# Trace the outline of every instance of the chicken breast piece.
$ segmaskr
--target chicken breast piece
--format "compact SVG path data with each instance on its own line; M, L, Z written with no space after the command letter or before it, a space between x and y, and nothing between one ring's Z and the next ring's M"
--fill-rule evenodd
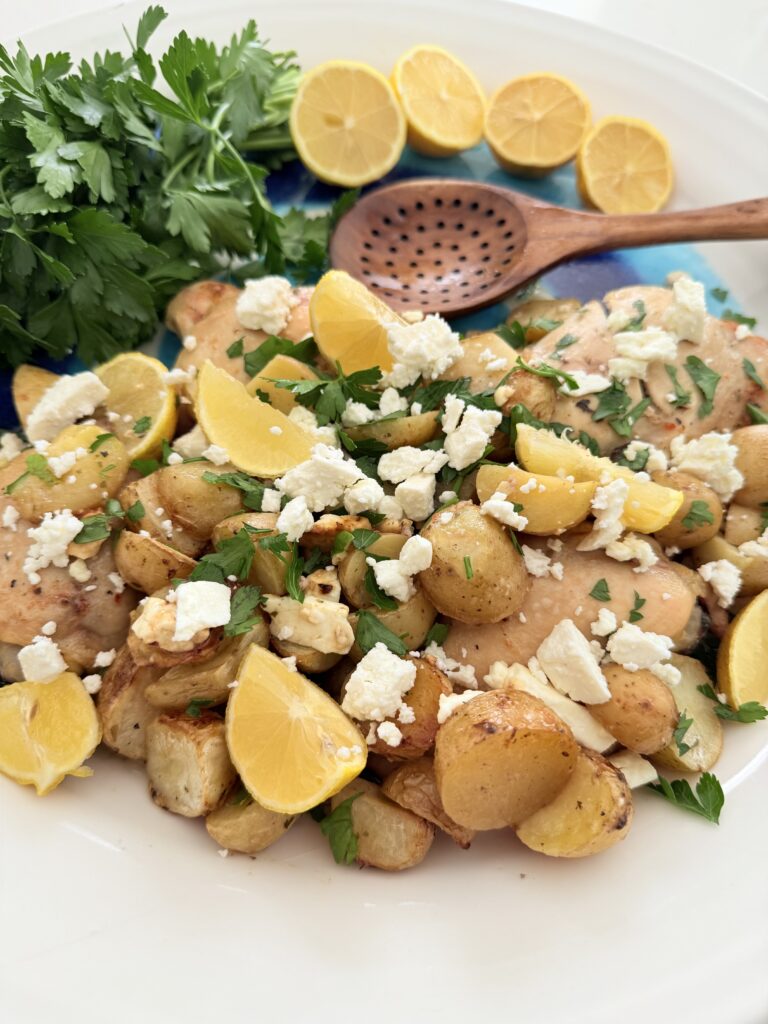
M589 640L594 638L590 628L602 608L609 608L616 616L618 623L629 619L629 614L635 605L635 593L645 600L637 625L642 629L674 637L685 629L695 604L695 595L665 557L660 556L658 563L643 573L633 572L632 563L620 563L601 552L583 552L576 550L581 536L565 539L560 553L552 554L541 540L525 537L525 542L544 551L564 566L563 580L559 581L550 576L532 578L530 591L522 608L523 621L518 614L497 624L474 626L452 621L444 647L449 656L474 667L479 681L487 674L493 661L526 663L560 620L570 618ZM601 579L605 579L611 599L607 603L588 596L594 585Z

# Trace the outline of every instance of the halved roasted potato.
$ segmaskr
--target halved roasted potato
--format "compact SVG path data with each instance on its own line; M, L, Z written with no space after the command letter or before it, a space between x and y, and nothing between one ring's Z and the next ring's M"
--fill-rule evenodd
M206 816L220 804L236 778L236 773L228 754L225 738L224 721L215 713L204 711L196 719L181 713L162 714L151 722L147 729L147 772L151 796L155 803L175 813L188 817Z
M247 512L229 516L214 528L211 539L214 545L237 534L244 526L260 532L249 534L254 551L248 582L260 587L266 593L282 596L286 593L285 576L293 557L290 552L283 553L279 556L260 546L261 539L278 535L276 527L277 513L268 513Z
M370 556L377 556L388 559L397 559L407 539L403 534L383 534L365 550L350 549L339 563L338 570L339 578L344 596L351 606L358 608L369 606L372 602L371 597L365 585L365 580L368 568L366 559Z
M251 855L259 853L283 837L298 818L294 815L286 815L266 809L254 801L241 786L231 794L227 802L207 815L205 822L206 828L211 837L224 849Z
M403 697L404 703L414 711L414 722L405 723L392 719L402 733L402 742L394 748L379 739L369 747L369 752L380 754L395 760L404 760L420 757L433 748L438 728L437 716L441 695L449 695L453 689L447 677L438 669L434 658L427 656L409 659L416 665L416 675L413 686ZM364 724L361 731L366 732L367 728Z
M159 711L148 702L145 695L147 688L163 670L136 664L128 648L124 646L119 650L116 658L104 674L97 698L97 708L102 728L102 738L105 745L126 758L140 760L146 758L146 730L149 723L157 717Z
M679 712L693 721L682 737L682 742L691 749L683 754L674 740L666 747L654 754L651 759L655 764L675 771L694 772L706 771L713 767L719 758L723 744L723 728L720 718L715 714L713 702L698 690L699 686L712 684L702 664L693 658L681 655L672 655L671 662L681 673L680 682L669 689Z
M418 650L422 645L437 615L436 609L424 592L419 588L409 600L399 604L395 610L383 610L376 607L370 607L364 610L366 614L371 614L396 635L402 638L407 650ZM358 662L364 656L356 642L349 652L349 657ZM353 630L357 631L358 613L353 613L348 617Z
M390 451L405 446L420 447L434 439L439 429L438 412L427 412L422 414L404 416L394 419L368 423L363 425L347 427L346 431L354 441L375 440L385 444Z
M602 669L611 694L610 700L590 706L590 712L622 745L639 754L654 754L670 744L679 716L674 696L669 687L648 670L630 671L618 664L604 664Z
M704 542L719 532L723 519L723 505L716 492L705 483L692 475L677 471L654 473L652 478L655 483L681 491L684 496L683 503L669 524L655 535L659 543L666 547L673 546L683 549L688 549Z
M166 586L175 578L185 578L191 574L197 564L195 560L154 538L130 531L121 531L114 549L114 554L117 570L128 585L145 593L150 594Z
M12 381L12 392L13 402L21 425L26 430L28 418L47 390L59 379L59 375L40 367L27 364L22 364L15 370Z
M476 833L472 830L459 825L447 815L440 800L432 758L424 756L401 765L387 775L382 784L382 792L397 804L413 812L438 827L462 848L468 849Z

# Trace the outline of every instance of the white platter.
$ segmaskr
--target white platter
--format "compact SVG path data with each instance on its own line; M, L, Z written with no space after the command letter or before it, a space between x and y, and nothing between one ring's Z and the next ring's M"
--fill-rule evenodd
M757 1024L768 1020L768 875L764 864L768 841L764 788L768 782L768 724L729 728L718 774L726 782L727 800L719 829L677 811L651 795L639 794L635 827L627 842L607 855L582 862L551 861L526 852L510 835L485 835L466 853L438 841L423 867L399 877L335 867L316 827L308 820L257 859L219 857L200 824L161 813L150 803L140 767L102 755L95 760L96 776L85 784L72 779L44 801L0 778L0 1020L13 1024L230 1022L457 1021L584 1024L668 1021L703 1024ZM672 141L679 181L674 205L687 207L765 194L768 183L768 102L703 69L629 40L552 15L494 0L390 0L377 4L348 0L194 3L165 3L174 14L158 35L158 46L180 28L222 40L252 15L275 45L296 48L305 67L328 57L356 57L388 70L401 50L418 41L439 42L463 56L489 88L516 74L545 67L574 78L592 98L596 115L623 111L654 121ZM133 25L144 4L127 4L99 14L40 29L25 40L32 50L69 49L77 56L122 43L121 24ZM707 259L749 313L768 319L768 245L702 246Z

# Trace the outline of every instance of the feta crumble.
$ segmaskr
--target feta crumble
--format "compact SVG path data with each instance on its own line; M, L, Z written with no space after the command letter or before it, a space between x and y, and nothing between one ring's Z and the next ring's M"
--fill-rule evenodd
M34 636L32 643L21 648L18 652L18 659L24 680L45 683L49 682L67 670L67 666L56 643L46 635Z
M299 300L294 294L290 282L285 278L277 276L267 276L262 278L246 280L243 289L237 300L235 308L236 317L242 326L251 330L260 330L270 335L280 335L290 319L293 308L297 305Z
M192 335L187 335L189 336L184 337L182 343L184 349L188 351L194 351L197 347L197 341L196 337Z
M373 571L377 584L385 593L404 603L417 592L413 582L413 576L429 568L432 561L432 543L421 536L417 535L408 539L403 546L397 559L390 559L373 562Z
M442 425L445 433L444 450L448 457L448 464L451 468L459 470L463 469L480 459L484 454L491 437L502 421L502 413L495 411L481 409L475 406L466 407L464 402L454 396L448 396L445 401L445 414Z
M419 322L405 325L393 323L387 327L387 341L393 364L393 370L384 376L384 383L395 388L405 387L416 382L420 376L433 380L448 369L464 353L459 337L441 317L431 314Z
M618 630L608 639L607 650L613 661L632 671L643 669L653 669L657 664L670 658L674 644L669 637L649 631L642 630L635 624L624 622Z
M51 441L64 429L80 419L92 415L95 410L108 396L109 390L94 373L88 371L74 375L62 376L44 392L41 398L28 417L26 431L30 441Z
M403 482L410 477L421 473L436 475L449 460L445 452L421 449L410 446L403 446L393 451L382 454L378 464L378 475L381 480L397 484Z
M492 517L504 525L517 530L524 531L528 524L528 519L516 510L513 502L509 501L503 492L494 492L489 499L481 504L481 513Z
M13 532L17 532L17 524L20 518L20 514L17 508L11 504L8 504L4 510L2 516L2 526L7 529L9 529Z
M568 370L570 376L576 381L577 387L572 389L564 380L559 385L558 390L563 394L569 397L576 398L602 392L611 386L611 379L601 374L595 374L580 370Z
M420 522L430 516L434 509L434 496L436 485L436 477L428 473L418 473L409 477L395 488L395 498L402 507L404 515L411 520Z
M266 487L263 492L261 506L262 512L276 513L280 513L281 503L281 496L279 492L273 488Z
M9 462L21 453L25 449L20 439L14 432L4 432L0 438L0 459Z
M424 649L424 655L434 657L437 668L453 682L468 689L477 689L478 684L476 676L476 671L474 665L464 664L449 656L443 647L433 641ZM462 649L462 656L466 655L466 650Z
M732 604L741 587L742 581L742 575L739 568L726 559L720 559L700 565L697 570L702 579L710 585L716 596L720 607L727 608Z
M592 531L578 544L578 550L591 551L606 547L620 537L624 528L622 516L629 489L627 482L621 479L616 479L596 489L591 505L595 520Z
M594 650L587 639L569 618L558 623L537 650L536 657L542 669L551 683L561 692L575 700L589 704L602 703L610 699L611 695Z
M637 456L643 452L648 452L648 457L644 468L648 473L661 472L665 472L668 468L668 460L665 453L651 444L643 441L633 440L624 449L623 456L627 461L632 462Z
M385 389L381 396L379 407L379 413L381 417L392 415L399 412L403 412L408 410L408 401L404 397L400 396L395 388L390 387Z
M609 635L617 629L617 619L615 613L607 608L600 608L597 619L591 623L590 628L592 635L598 637L604 637Z
M179 454L182 458L197 458L204 457L205 450L209 447L210 443L201 426L198 424L186 433L175 439L173 446L174 452Z
M623 750L609 756L608 760L622 772L629 787L634 789L658 781L658 772L651 762L637 753L627 750Z
M298 541L307 531L312 529L314 522L313 514L308 510L305 496L299 495L288 502L279 514L276 524L276 528L280 533L284 533L289 542Z
M231 591L226 585L210 581L195 581L181 583L176 590L176 620L173 641L180 642L190 641L196 634L205 629L226 625L230 619L230 607Z
M322 443L313 446L310 458L287 472L284 476L275 481L275 487L283 494L293 497L304 496L307 502L307 507L314 513L322 512L326 508L342 503L345 490L366 476L353 461L346 459L341 451Z
M681 276L672 283L673 301L666 311L663 320L664 327L675 335L678 339L700 344L703 340L706 316L707 312L705 290L703 284L687 276Z
M366 477L355 483L344 492L343 503L346 511L353 515L357 515L370 510L377 511L385 495L383 488L376 480L370 477Z
M89 695L94 695L98 693L101 688L103 680L100 674L95 673L87 675L82 678L82 682Z
M461 706L476 697L480 696L483 691L475 690L466 690L459 694L440 694L439 699L439 706L437 716L437 721L439 725L444 724L449 717Z
M83 523L68 510L56 512L47 512L38 526L29 528L26 533L32 541L23 564L23 571L28 576L52 565L63 568L69 564L68 546L81 531L83 527Z
M673 438L670 445L671 454L670 465L674 468L697 477L706 483L725 501L729 501L733 495L744 483L744 479L740 471L736 468L737 446L730 443L732 434L725 432L721 433L713 431L688 441L680 437Z
M550 556L543 551L526 545L522 545L522 554L526 570L528 574L538 578L549 576L559 580L563 579L563 567L561 562L552 562Z
M325 653L347 654L354 643L354 633L348 620L349 610L347 606L336 601L325 600L307 595L302 603L291 598L267 595L264 606L271 619L269 632L279 640L290 640L294 643Z
M416 665L392 653L383 643L377 643L360 661L348 679L341 707L344 712L359 721L382 722L386 719L396 718L402 707L406 706L403 698L413 687L416 676Z
M93 664L93 668L107 668L113 663L117 655L117 651L114 649L99 651L96 655Z
M229 452L221 446L212 443L202 451L202 457L218 466L224 465L230 461Z

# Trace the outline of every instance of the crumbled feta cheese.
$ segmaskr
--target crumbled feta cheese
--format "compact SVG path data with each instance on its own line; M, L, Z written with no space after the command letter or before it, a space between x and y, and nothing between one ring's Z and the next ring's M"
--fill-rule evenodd
M282 493L292 497L304 496L308 507L313 513L321 512L326 508L341 503L346 489L365 476L353 461L346 459L340 450L320 443L313 446L311 458L293 468L275 482L275 487Z
M410 411L411 415L416 416L422 414L422 403L416 402L411 404Z
M181 583L176 590L176 622L173 638L177 643L191 640L201 630L225 625L229 622L231 612L230 607L231 591L226 585L210 581L195 581Z
M416 589L413 583L413 576L429 568L432 561L432 545L430 541L417 535L408 539L403 546L397 559L390 559L373 562L373 572L378 586L387 594L403 603L415 594Z
M269 433L273 436L281 436L283 432L282 428L277 425L273 425L269 427Z
M741 341L752 335L749 327L745 324L740 324L736 326L735 334L735 338L737 341Z
M611 543L618 540L624 528L622 517L625 502L629 492L628 484L623 479L616 479L596 489L591 505L595 520L592 531L578 544L578 550L589 551L605 548Z
M409 477L395 488L395 498L402 506L404 515L409 519L420 522L430 516L434 509L434 494L436 486L435 476L427 473L418 473Z
M174 451L180 454L184 458L199 458L204 456L204 451L208 448L210 443L199 424L185 434L182 435L173 442Z
M391 387L385 389L382 394L379 405L379 413L382 417L392 415L399 412L403 412L408 410L408 400L399 395L396 389Z
M608 557L622 562L636 560L639 564L632 570L637 573L645 572L658 562L658 557L652 546L648 541L630 533L618 540L610 542L605 549Z
M173 523L171 519L164 519L159 524L159 528L164 532L165 536L169 539L173 539L173 535L174 531L173 527Z
M658 678L670 687L679 684L682 675L679 669L671 664L659 662L649 667L650 671Z
M739 553L745 557L754 558L768 558L768 529L765 529L758 539L744 542L738 546Z
M387 744L388 746L395 747L399 746L402 741L402 733L398 726L391 722L387 721L382 723L377 726L377 737Z
M297 671L297 659L295 655L291 656L282 657L281 660L286 666L290 671Z
M82 682L87 692L91 695L97 694L101 688L102 684L102 676L98 674L90 674L82 677Z
M280 511L281 503L281 495L277 490L268 487L265 488L262 496L261 511L273 513Z
M93 663L93 668L105 668L110 666L115 660L117 653L115 648L108 650L98 651Z
M88 454L84 447L78 447L77 449L63 452L60 456L48 456L48 465L55 477L60 478L67 474L75 464L77 460Z
M59 377L44 393L28 417L26 431L30 441L44 440L51 441L64 429L78 420L91 415L95 410L108 396L109 390L93 372L84 372L79 374Z
M731 443L731 433L720 433L712 431L686 442L681 436L673 438L670 445L671 455L670 463L673 468L697 477L706 483L725 501L729 501L733 495L744 483L744 479L740 471L736 468L737 446Z
M433 657L436 663L436 667L453 682L468 689L476 689L478 685L476 675L476 671L474 665L464 664L449 656L442 646L433 641L425 648L424 655ZM466 650L462 649L462 657L466 656Z
M238 297L235 308L236 317L243 327L253 330L260 330L269 335L280 335L290 319L292 310L298 303L298 299L294 294L290 282L285 278L277 276L268 276L257 279L245 280L244 288Z
M107 579L113 588L116 594L120 594L124 592L126 584L125 581L118 572L111 572L107 574Z
M404 511L398 500L393 496L385 495L381 500L378 505L377 511L389 518L395 520L400 520L404 518Z
M188 351L194 351L197 347L197 341L196 337L192 335L187 335L189 336L184 337L182 343L184 349Z
M365 403L349 400L341 416L341 419L344 426L355 426L367 424L377 418L375 410L368 407Z
M602 703L610 699L611 694L595 653L586 637L579 631L572 620L565 619L558 623L539 647L536 654L539 664L551 683L561 692L575 700L589 704Z
M461 706L470 700L481 695L483 691L475 690L466 690L459 694L440 694L439 699L439 706L437 716L437 722L441 725Z
M672 334L657 327L649 327L638 331L623 331L615 334L613 338L618 357L609 360L608 365L611 375L624 380L634 377L646 381L649 363L657 361L674 362L677 356L677 340Z
M302 603L289 598L267 595L264 608L271 617L270 633L278 639L289 639L295 643L325 653L347 654L354 643L354 633L348 621L349 607L338 602L321 599L307 595Z
M387 341L393 364L393 370L384 376L384 383L400 389L416 382L420 376L433 380L446 371L464 353L459 337L441 317L433 314L416 323L403 325L394 323L387 326Z
M316 441L334 447L340 445L335 426L330 424L320 427L313 411L297 404L288 414L288 419L313 435Z
M618 630L608 639L607 650L613 661L633 671L640 669L650 669L658 663L669 659L674 645L669 637L641 629L635 624L624 622Z
M702 283L685 276L677 279L673 282L673 301L666 311L663 320L664 327L675 335L678 340L699 343L703 341L706 313L706 303L705 290Z
M28 528L27 535L32 540L23 565L23 571L27 576L51 565L58 567L66 567L70 561L67 551L69 545L83 528L83 523L68 510L56 512L47 512L38 526Z
M184 460L182 455L177 452L171 452L167 458L167 464L169 466L182 464Z
M424 450L410 446L404 446L381 455L378 465L378 474L381 480L393 483L400 483L417 474L424 473L433 475L439 472L449 459L443 451Z
M193 365L185 369L177 366L165 374L163 378L164 382L173 386L180 385L191 384L195 379L197 375L197 367Z
M601 374L596 374L578 370L568 370L569 376L576 380L577 388L572 388L564 381L560 383L558 390L568 397L576 398L602 392L611 386L611 379Z
M213 463L215 465L220 466L225 464L230 461L229 452L224 448L215 444L210 444L202 453L202 457Z
M504 525L517 530L524 530L528 524L528 519L523 515L515 510L514 503L508 500L506 495L502 492L495 492L481 506L481 513L492 517Z
M346 511L353 515L358 515L365 511L378 510L380 503L385 496L384 490L376 480L370 477L359 480L344 492L343 503Z
M17 508L11 504L8 504L3 512L2 519L2 527L9 529L13 532L17 532L17 524L20 518L20 514Z
M87 583L90 579L92 574L86 563L83 559L75 559L69 564L68 571L70 576L78 583ZM32 574L28 577L32 582Z
M360 661L348 679L341 707L344 712L360 721L382 722L396 717L404 704L403 698L413 687L416 676L416 665L392 653L383 643L377 643Z
M617 618L613 611L607 608L600 608L597 619L591 623L590 628L592 635L598 637L604 637L609 635L617 629Z
M41 633L45 636L52 636L55 634L57 627L57 623L52 620L48 620L41 628Z
M731 605L740 590L742 582L742 575L739 568L725 558L701 564L697 571L704 581L710 584L718 600L720 607L727 608Z
M629 787L633 789L658 781L658 772L651 762L637 753L627 750L623 750L609 756L608 760L622 772Z
M442 513L437 517L437 521L442 525L446 525L452 521L454 515L451 511L447 511Z
M67 666L56 643L47 636L34 636L32 643L21 648L18 652L18 659L24 680L45 683L49 682L56 677L67 670Z
M14 432L4 432L0 438L0 459L9 462L17 456L23 451L24 447L19 437Z
M552 563L550 556L543 551L526 545L522 545L522 554L526 570L528 574L538 578L542 578L550 575L557 579L562 579L563 571L562 564L558 562Z
M484 454L491 437L501 422L502 414L495 411L479 409L475 406L463 407L464 403L450 395L445 402L446 414L443 420L443 429L446 434L444 449L448 457L448 465L457 470L463 469L480 459ZM462 408L458 414L461 418L459 423L456 414L460 401Z
M650 473L657 472L665 472L668 468L668 460L665 453L651 444L640 440L633 440L628 444L624 450L623 455L626 460L631 462L642 452L648 452L648 457L644 467L646 471Z

